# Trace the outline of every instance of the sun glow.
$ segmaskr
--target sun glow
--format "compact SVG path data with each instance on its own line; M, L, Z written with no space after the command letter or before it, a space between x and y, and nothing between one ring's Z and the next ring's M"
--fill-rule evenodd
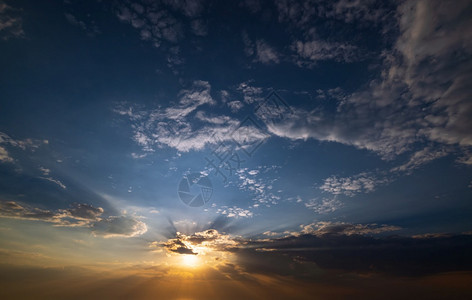
M182 265L183 265L187 267L194 267L198 266L199 262L199 257L198 259L197 255L182 255L182 262L181 260Z

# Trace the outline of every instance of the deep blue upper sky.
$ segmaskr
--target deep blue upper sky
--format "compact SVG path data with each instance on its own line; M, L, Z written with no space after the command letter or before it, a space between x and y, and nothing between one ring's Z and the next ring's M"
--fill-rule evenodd
M227 232L251 236L269 231L279 233L317 222L377 224L407 235L443 232L463 232L472 230L472 150L471 59L470 14L471 6L465 2L453 7L429 6L413 12L407 4L338 1L307 5L305 1L0 1L0 200L52 212L86 203L90 209L102 207L105 215L144 220L150 240L165 236L168 220L192 224L187 232L208 228L215 220L225 219ZM208 176L214 188L212 197L203 207L189 207L180 200L177 191L181 177L196 171ZM243 161L229 170L227 161L219 166L225 177L207 166L219 146ZM134 235L133 230L126 228L109 234ZM242 150L261 144L250 156ZM246 131L238 138L232 133L239 128Z

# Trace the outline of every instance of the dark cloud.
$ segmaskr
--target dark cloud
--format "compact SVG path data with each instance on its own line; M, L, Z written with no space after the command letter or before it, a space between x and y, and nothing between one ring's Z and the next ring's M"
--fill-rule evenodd
M107 238L110 237L131 237L144 234L147 230L146 224L135 217L131 216L111 216L94 223L92 227L92 232L96 235L102 236Z
M79 204L74 204L73 208L68 209L67 211L70 215L72 217L85 219L94 220L98 219L99 216L103 214L104 210L100 207L94 207L91 205L87 204L83 204L77 203Z
M213 250L218 251L225 251L230 248L238 244L238 241L237 241L229 235L219 233L216 229L209 229L204 231L195 233L191 235L188 235L177 232L176 237L162 243L155 243L164 247L167 251L180 254L199 254L195 247L202 245Z
M472 271L472 258L468 254L472 248L472 235L437 235L433 234L413 237L385 236L385 232L396 231L399 227L384 225L319 222L302 227L301 231L289 233L279 238L255 239L242 238L220 233L216 230L212 229L190 235L178 234L177 237L160 244L168 251L179 254L198 254L196 250L201 245L213 251L229 252L235 255L237 264L245 273L273 276L290 276L303 279L331 280L326 274L373 274L395 276L423 276L447 272Z
M103 217L104 210L100 207L93 207L93 205L76 203L70 209L61 209L53 211L32 207L12 201L4 201L0 203L0 217L42 221L51 223L57 226L72 227L81 227L90 228L95 235L106 237L131 237L145 233L147 230L147 225L137 218L133 216L113 216Z
M247 242L246 246L235 249L239 264L249 272L276 273L290 274L294 276L307 277L315 270L334 271L341 273L372 273L407 276L415 276L457 271L472 271L472 258L468 254L472 248L472 235L463 235L420 238L392 236L388 237L376 237L360 235L350 235L340 234L337 229L335 234L326 234L322 235L306 234L281 238ZM300 270L295 272L290 271L295 269Z
M168 241L162 244L168 251L180 254L191 254L195 255L199 253L197 253L193 252L193 250L181 240L178 238L174 239L171 239Z

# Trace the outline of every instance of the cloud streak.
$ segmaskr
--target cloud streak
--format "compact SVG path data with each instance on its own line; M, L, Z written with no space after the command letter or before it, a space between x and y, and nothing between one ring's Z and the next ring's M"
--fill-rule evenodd
M77 203L70 208L66 209L60 209L55 211L31 207L12 201L4 201L0 203L0 217L27 220L41 221L51 223L55 226L66 227L76 227L89 228L94 235L107 238L112 237L132 237L144 234L147 230L147 225L135 217L126 215L118 216L103 216L104 210L100 207L94 207L90 205Z

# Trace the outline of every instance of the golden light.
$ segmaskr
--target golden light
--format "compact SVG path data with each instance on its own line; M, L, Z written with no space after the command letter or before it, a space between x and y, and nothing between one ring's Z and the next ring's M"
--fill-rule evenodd
M198 266L199 262L199 257L198 259L197 255L182 255L182 262L181 260L182 265L183 265L187 267L194 267Z

